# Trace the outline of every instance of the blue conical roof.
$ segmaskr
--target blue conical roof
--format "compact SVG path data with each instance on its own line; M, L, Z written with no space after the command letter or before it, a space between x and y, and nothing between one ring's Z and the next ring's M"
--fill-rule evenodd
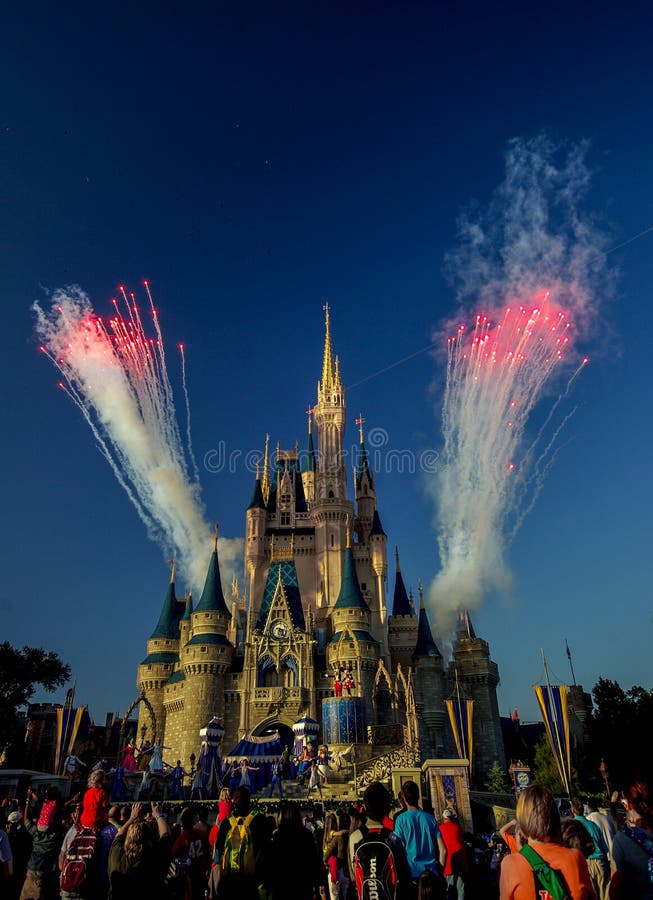
M260 478L256 478L252 498L247 508L248 509L265 509L265 505Z
M430 625L425 607L421 604L419 613L417 642L414 656L441 657L441 654L433 638Z
M392 616L413 616L413 611L411 605L405 586L399 563L399 556L397 550L396 557L396 576L393 600Z
M211 557L203 590L195 612L208 612L215 611L230 614L226 604L221 582L216 540Z
M369 606L365 600L361 591L357 575L352 551L350 547L346 548L340 591L337 599L334 608L358 608L369 610Z
M178 639L178 627L177 600L175 592L175 584L173 578L171 578L158 622L150 638L173 639Z
M193 610L192 593L189 592L186 603L184 611L180 621L190 621Z
M370 535L376 535L387 536L383 529L378 510L375 510L374 512L372 525Z

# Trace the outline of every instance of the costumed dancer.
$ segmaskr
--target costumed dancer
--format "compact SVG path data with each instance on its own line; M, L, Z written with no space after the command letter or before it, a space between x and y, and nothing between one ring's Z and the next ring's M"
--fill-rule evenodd
M198 766L194 773L191 785L190 796L191 800L195 799L202 800L209 798L205 796L206 792L205 783L205 778L208 774Z
M129 740L127 745L119 751L119 756L122 755L121 764L125 771L129 772L133 772L137 771L136 752L135 740L133 738Z
M310 771L307 797L309 797L312 790L317 790L322 800L321 780L318 773L317 760L313 758L310 762Z
M276 758L271 765L271 776L269 795L270 799L273 795L275 786L278 787L280 799L283 799L283 789L282 778L283 766L280 758Z
M141 782L137 790L136 796L136 800L140 800L144 797L149 796L152 784L150 772L148 768L143 769Z
M240 762L239 768L240 778L239 786L244 787L251 788L251 783L249 773L251 771L258 771L260 767L254 766L249 766L247 758L243 757Z
M350 670L346 668L343 681L343 687L347 692L348 696L351 696L352 692L355 687L354 679Z
M189 775L181 764L181 760L177 760L175 767L171 768L170 772L168 773L171 779L168 795L169 800L183 800L183 778Z
M121 802L125 802L125 768L120 764L110 772L113 776L110 798L111 802L118 800Z
M321 745L318 750L318 754L316 762L317 766L317 771L321 784L328 784L329 757L327 745Z

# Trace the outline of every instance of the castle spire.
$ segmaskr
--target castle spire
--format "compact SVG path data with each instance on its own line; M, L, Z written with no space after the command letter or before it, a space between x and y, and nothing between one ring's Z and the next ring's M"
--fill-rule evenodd
M174 577L174 563L173 563L171 576L159 619L150 638L174 639L178 639L178 616Z
M306 458L303 463L302 470L304 472L315 472L316 466L315 452L312 431L312 422L313 408L309 407L307 411L308 421L308 437Z
M432 632L424 603L423 588L421 581L419 581L418 586L420 601L420 609L419 613L417 642L414 655L418 657L441 657L441 654L433 638Z
M261 487L264 500L267 505L269 498L270 488L269 465L269 433L266 433L263 469L263 478L261 483Z
M256 476L254 488L251 501L247 508L248 509L265 509L265 503L260 476L260 460L257 460L256 467Z
M334 379L334 370L333 355L330 331L330 315L328 301L324 306L325 316L325 338L323 360L321 386L322 391L328 391L332 388Z
M370 609L363 596L356 572L352 549L349 544L350 534L348 529L348 545L345 551L344 562L340 591L337 599L334 608L355 608Z
M413 612L411 608L411 604L406 589L400 567L399 552L397 547L395 551L396 561L396 578L393 599L392 616L412 616Z
M217 548L218 540L218 523L216 523L215 529L214 544L203 590L195 612L220 612L230 615L225 600L221 582Z

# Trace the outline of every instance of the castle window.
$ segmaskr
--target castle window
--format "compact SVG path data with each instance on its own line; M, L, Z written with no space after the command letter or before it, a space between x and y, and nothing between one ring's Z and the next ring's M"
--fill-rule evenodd
M280 495L280 504L284 504L289 505L291 501L291 495L287 493Z
M333 534L331 534L331 547L333 548L335 544L335 538Z
M333 499L335 495L334 494L333 490L329 490L328 494L328 498L331 499Z
M203 646L202 648L201 646L201 652L205 653L207 652L207 648Z
M286 512L282 512L280 515L280 526L289 526L291 523L291 517L290 513Z
M360 586L362 591L366 591L367 590L367 586L366 583L361 583L361 585Z

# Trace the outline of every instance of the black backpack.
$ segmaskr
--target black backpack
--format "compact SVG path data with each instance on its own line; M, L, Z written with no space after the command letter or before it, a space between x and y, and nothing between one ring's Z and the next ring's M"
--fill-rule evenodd
M79 826L66 854L60 876L60 888L62 892L78 897L83 898L91 895L97 891L99 874L99 850L100 840L98 832L94 829Z
M361 826L362 840L357 843L354 850L353 867L358 900L394 900L398 895L399 878L397 861L389 838L392 833L387 829L370 830L365 826Z

